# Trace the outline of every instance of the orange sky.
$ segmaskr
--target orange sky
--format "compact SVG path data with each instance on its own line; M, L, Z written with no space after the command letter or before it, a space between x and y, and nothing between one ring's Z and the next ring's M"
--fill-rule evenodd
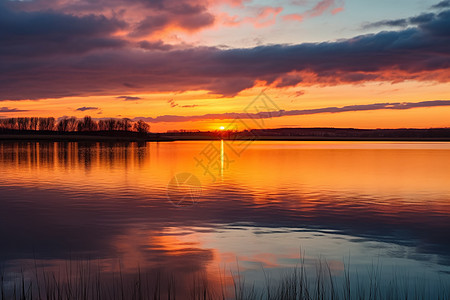
M103 118L112 117L116 118L153 117L164 115L186 116L235 112L242 112L249 103L261 92L262 88L255 88L244 91L235 97L219 97L209 94L205 91L186 92L178 94L172 93L158 93L129 95L142 100L126 101L117 99L113 96L71 97L59 99L45 99L37 101L2 101L4 106L11 106L27 111L4 114L6 116L72 116L81 117L89 115L95 118ZM369 83L354 85L341 85L325 87L316 86L304 88L300 87L288 88L270 88L264 91L281 110L308 109L351 105L355 103L364 104L402 102L415 102L445 99L448 94L448 84L442 83L410 81L396 84L386 83ZM428 107L403 110L386 110L362 111L335 113L326 113L298 116L287 116L263 120L266 128L285 127L345 127L368 128L396 128L415 127L419 128L440 127L450 127L450 107ZM177 122L160 122L150 123L152 131L163 132L170 130L184 129L189 130L217 130L221 126L227 126L232 120L219 120L210 119L201 121ZM99 109L83 111L76 111L77 108L85 106L87 102L90 107L98 107ZM177 106L173 107L169 102L172 98ZM246 122L250 127L252 122ZM193 105L196 107L182 107ZM298 90L302 92L297 96Z

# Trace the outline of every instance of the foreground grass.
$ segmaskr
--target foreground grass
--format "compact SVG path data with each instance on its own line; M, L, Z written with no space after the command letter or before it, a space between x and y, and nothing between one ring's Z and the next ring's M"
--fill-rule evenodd
M298 267L289 270L279 278L270 278L263 270L265 277L265 284L257 287L252 279L237 272L222 275L220 282L212 282L205 273L193 273L187 278L178 278L174 275L165 275L161 272L144 273L138 268L134 274L125 274L120 270L116 272L106 272L90 261L71 262L56 271L49 271L36 265L33 269L14 273L0 272L0 300L26 300L39 299L58 300L81 299L85 300L116 299L122 300L129 299L204 299L231 299L242 300L246 299L289 300L325 300L356 299L360 300L393 299L423 299L450 300L450 282L425 282L421 280L410 280L408 274L398 274L388 278L383 278L378 266L370 267L361 278L356 274L351 275L347 265L339 276L334 275L328 263L320 259L313 270L307 269L303 261ZM226 283L225 276L230 280Z

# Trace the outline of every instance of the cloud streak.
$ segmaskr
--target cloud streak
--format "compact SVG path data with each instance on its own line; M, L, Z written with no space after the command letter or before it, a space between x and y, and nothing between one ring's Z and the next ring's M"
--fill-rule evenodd
M81 108L77 108L76 111L83 111L81 112L92 110L97 110L100 108L96 107L79 107Z
M340 13L344 10L342 3L336 3L339 1L333 0L320 0L314 7L307 11L303 13L296 13L290 14L283 16L283 19L287 21L298 21L300 22L308 18L312 18L320 16L327 12L329 12L333 15Z
M440 2L435 5L434 4L431 8L437 9L441 9L448 8L450 7L450 0L444 0Z
M152 118L153 117L138 117L133 120L141 120L152 123L165 122L180 122L195 121L212 120L251 119L264 119L277 117L310 115L328 113L338 113L364 111L387 110L404 110L416 108L437 107L450 106L450 100L431 100L433 101L411 102L377 103L373 104L356 105L352 105L340 107L329 107L313 109L297 110L282 110L270 112L252 113L231 113L209 114L190 116L164 115Z
M132 101L139 100L143 99L141 97L133 96L119 96L115 98L120 99L121 99L125 101Z
M376 22L365 24L363 25L363 29L369 29L383 27L406 27L410 25L418 25L426 23L431 21L437 17L434 13L424 13L417 16L409 18L396 19L390 20L384 20Z
M25 112L29 110L23 110L15 108L1 107L0 108L0 113L4 113L17 112Z

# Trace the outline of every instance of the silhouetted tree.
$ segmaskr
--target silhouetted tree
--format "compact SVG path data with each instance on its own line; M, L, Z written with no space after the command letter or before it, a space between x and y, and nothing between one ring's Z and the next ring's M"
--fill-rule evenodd
M117 120L112 118L107 120L106 119L107 129L107 130L112 131L117 130Z
M32 130L36 131L38 128L38 118L35 117L31 117L30 120L30 130Z
M78 131L94 131L98 130L98 125L96 121L92 120L93 119L89 116L85 116L82 120L78 121Z
M127 118L124 118L120 120L117 120L117 130L129 131L132 126L131 121L131 120Z
M17 123L19 131L20 130L30 130L31 125L30 127L31 122L29 121L31 121L29 117L19 117L21 118L17 118Z
M53 131L55 126L55 118L51 117L47 118L39 118L39 130L42 131Z
M123 125L123 130L128 131L131 129L132 125L131 120L127 118L123 118L125 119L122 119Z
M149 132L150 128L150 126L145 122L141 120L135 122L133 127L135 131L139 132L140 133L145 133Z
M100 120L98 123L98 129L101 131L106 131L107 129L107 124L106 120Z
M18 129L18 125L17 120L16 118L11 118L8 120L9 128L10 129Z
M0 129L25 130L30 130L51 131L56 130L61 132L88 131L128 131L133 130L140 133L148 133L151 127L145 122L141 120L133 123L130 119L126 118L120 119L114 119L112 118L98 121L94 120L89 116L85 116L82 120L75 117L69 117L65 116L60 118L56 121L53 117L46 118L40 117L22 117L16 118L0 119Z
M68 119L67 117L63 117L60 119L59 120L57 124L57 130L63 132L67 132L68 130Z

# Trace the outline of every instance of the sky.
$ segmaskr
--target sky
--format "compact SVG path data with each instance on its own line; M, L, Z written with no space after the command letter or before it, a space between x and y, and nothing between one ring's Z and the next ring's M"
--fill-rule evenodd
M408 0L387 1L347 0L67 0L0 0L0 118L27 116L57 117L68 116L102 118L126 118L149 121L152 131L163 132L170 130L214 130L232 123L236 117L242 120L240 129L258 126L267 128L292 127L411 128L450 127L450 1ZM269 112L262 124L252 123L246 115L257 116Z

